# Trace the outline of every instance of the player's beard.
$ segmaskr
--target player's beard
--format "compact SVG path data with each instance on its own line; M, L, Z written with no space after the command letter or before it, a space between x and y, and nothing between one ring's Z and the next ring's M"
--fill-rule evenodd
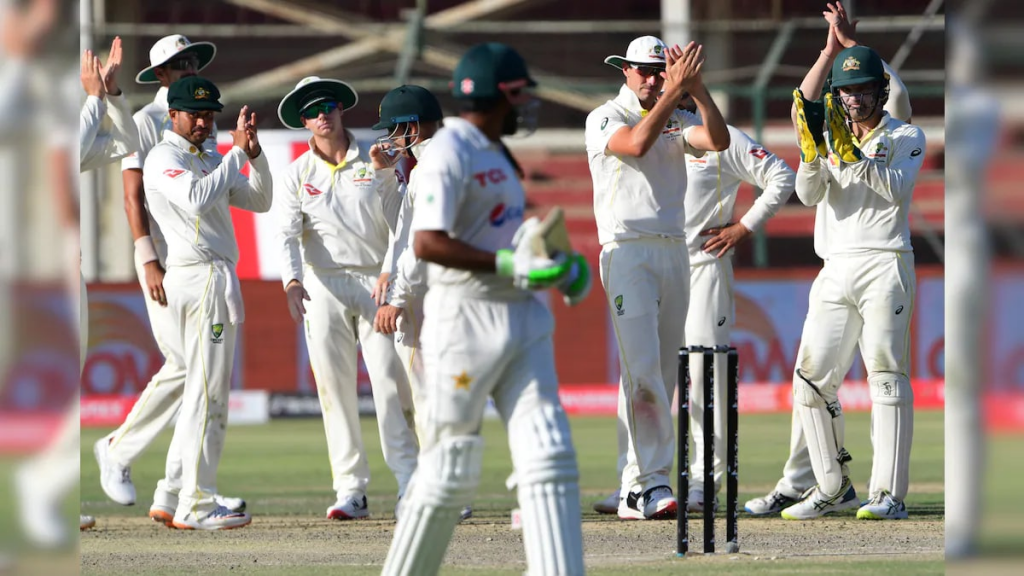
M518 118L519 120L519 113L517 107L512 107L506 114L503 119L502 130L502 135L513 135L517 132L519 125Z

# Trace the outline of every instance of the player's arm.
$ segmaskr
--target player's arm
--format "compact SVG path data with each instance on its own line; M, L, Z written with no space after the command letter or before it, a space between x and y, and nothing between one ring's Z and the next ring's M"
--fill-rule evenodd
M751 231L760 228L784 206L794 191L796 174L783 160L741 132L737 130L733 133L734 143L726 153L729 158L727 165L744 181L760 188L762 192L751 207L739 221ZM741 142L742 146L736 147L735 142Z
M393 233L396 229L400 211L403 201L403 194L396 174L395 163L398 157L393 158L386 155L376 143L369 148L369 153L374 170L373 185L379 195L383 212L390 231Z
M796 195L805 206L815 206L824 200L827 190L829 175L825 159L819 157L810 162L801 162L796 174L794 187Z
M723 151L729 148L731 140L730 132L720 111L701 81L690 93L700 113L702 124L685 129L684 135L687 144L699 158L701 151Z
M898 203L911 194L918 174L922 165L925 149L925 138L920 128L909 125L900 128L900 132L893 138L894 148L891 161L888 165L865 158L855 163L844 163L839 172L839 182L842 187L864 183L874 192L890 203Z
M886 61L883 60L882 64L885 72L889 75L889 96L884 108L893 117L908 123L912 121L912 109L908 91L905 85L899 77Z
M281 276L289 311L294 321L300 323L305 312L303 301L310 299L302 284L303 276L303 263L301 251L301 239L304 227L304 216L301 206L301 189L298 173L300 166L294 163L290 165L274 190L273 220L277 229L277 240L281 248L280 255Z
M239 172L235 172L232 186L229 192L229 204L238 208L258 213L264 213L270 210L273 200L273 180L268 161L259 144L256 127L256 113L249 115L247 106L243 106L237 119L236 130L232 132L234 146L231 153L240 147L249 162L251 169L248 178Z
M124 95L112 95L108 94L107 99L109 103L108 113L111 119L113 127L111 131L111 136L114 146L106 151L105 162L112 162L120 159L140 149L140 138L138 129L133 120Z

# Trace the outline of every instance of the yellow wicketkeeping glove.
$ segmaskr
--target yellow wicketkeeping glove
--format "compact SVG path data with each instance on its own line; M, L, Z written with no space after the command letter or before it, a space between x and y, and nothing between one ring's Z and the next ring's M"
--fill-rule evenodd
M846 122L846 112L842 105L835 103L832 94L828 93L825 97L825 110L828 129L828 137L832 150L843 163L858 163L863 157L861 151L854 142L854 137Z
M827 157L827 148L823 134L825 115L824 106L821 100L811 101L806 100L798 88L793 93L797 117L797 130L798 140L801 151L802 161L806 163L813 161L819 156L823 158Z

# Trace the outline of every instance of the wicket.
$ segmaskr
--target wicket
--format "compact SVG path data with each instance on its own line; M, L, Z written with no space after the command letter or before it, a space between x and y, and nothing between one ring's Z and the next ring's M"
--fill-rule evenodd
M739 551L737 526L738 512L738 354L735 348L726 346L708 347L691 346L679 349L678 376L679 387L678 402L678 417L677 458L679 473L677 491L679 510L677 517L677 556L685 556L689 547L689 526L686 512L690 485L689 470L689 406L691 378L689 360L690 354L699 353L703 355L704 417L703 431L704 461L704 554L715 553L714 503L715 499L714 468L714 438L715 434L714 411L714 367L716 358L724 354L727 358L727 402L728 410L726 420L726 552L733 553Z

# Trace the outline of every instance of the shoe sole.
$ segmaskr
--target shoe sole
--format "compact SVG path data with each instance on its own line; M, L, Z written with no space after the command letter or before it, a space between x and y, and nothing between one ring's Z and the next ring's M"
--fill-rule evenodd
M877 515L868 510L858 510L857 515L857 519L866 520L897 520L906 519L910 516L908 513L904 512L895 516Z
M175 521L172 522L172 527L177 529L186 530L201 530L206 531L229 530L248 526L252 521L251 516L245 523L231 526L220 526L213 528L199 528Z
M84 531L93 528L96 524L95 520L85 524L80 524L80 531Z
M148 513L149 518L158 523L163 524L169 528L175 528L173 518L173 514L160 510L150 510L149 515Z
M647 520L661 520L676 519L677 516L678 506L677 502L672 502L663 509L658 511L651 515L646 517Z
M360 520L369 518L369 514L362 516L351 516L339 510L338 510L328 512L327 519L332 520L340 521L351 520Z

